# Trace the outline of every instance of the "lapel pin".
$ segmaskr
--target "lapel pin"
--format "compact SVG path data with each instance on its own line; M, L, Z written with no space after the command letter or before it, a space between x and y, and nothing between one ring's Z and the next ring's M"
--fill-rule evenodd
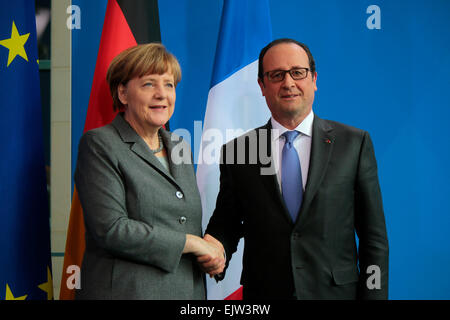
M329 139L325 139L324 141L328 144L331 144L333 142Z

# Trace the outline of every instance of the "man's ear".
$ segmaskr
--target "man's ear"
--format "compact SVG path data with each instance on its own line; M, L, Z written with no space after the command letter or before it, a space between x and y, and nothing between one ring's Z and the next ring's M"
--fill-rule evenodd
M317 91L317 75L318 75L316 71L313 78L314 87L314 91Z
M264 92L265 88L265 86L263 80L262 81L259 77L258 79L258 83L259 85L263 96L265 96Z
M120 83L117 89L118 93L118 98L120 101L124 106L127 105L127 87L125 85L121 84Z

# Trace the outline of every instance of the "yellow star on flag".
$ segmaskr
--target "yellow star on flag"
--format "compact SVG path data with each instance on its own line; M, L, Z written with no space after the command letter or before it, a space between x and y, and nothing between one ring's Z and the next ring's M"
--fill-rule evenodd
M5 300L25 300L27 296L28 295L26 295L19 297L14 297L8 284L6 284L6 289Z
M7 66L8 68L10 64L15 58L18 55L25 59L28 63L28 58L24 46L28 39L30 33L25 34L21 36L18 31L14 21L13 21L11 34L11 38L0 41L0 45L1 45L9 49L9 52Z
M38 287L42 290L46 292L47 292L47 300L53 300L53 285L51 272L49 267L47 267L47 282L40 284Z

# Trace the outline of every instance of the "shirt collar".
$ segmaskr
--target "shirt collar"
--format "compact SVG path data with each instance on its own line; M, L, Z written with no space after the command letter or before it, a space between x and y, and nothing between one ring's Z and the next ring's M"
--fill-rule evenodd
M313 126L314 114L312 110L311 110L309 114L307 116L294 130L298 131L302 134L307 136L312 137L312 130ZM271 121L272 129L277 129L272 131L273 132L272 136L272 140L279 139L281 135L285 132L290 130L286 128L278 122L272 117L271 116Z

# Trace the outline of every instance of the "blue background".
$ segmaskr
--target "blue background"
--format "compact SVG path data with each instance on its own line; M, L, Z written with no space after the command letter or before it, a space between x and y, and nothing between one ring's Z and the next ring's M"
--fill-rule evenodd
M380 0L376 1L356 0L349 1L331 0L313 2L305 0L269 0L273 38L291 37L307 44L315 57L318 74L318 89L313 109L318 116L342 122L369 131L375 145L390 245L390 299L450 299L450 213L448 180L450 176L450 146L447 134L447 124L450 114L450 0ZM183 78L177 89L176 111L170 122L171 129L186 128L193 134L194 121L203 121L211 78L223 1L201 0L188 0L166 1L159 1L161 33L162 41L179 59L183 72ZM82 13L81 30L72 30L72 164L75 169L78 142L83 130L106 5L106 0L73 0L73 4L79 5ZM374 4L381 8L381 30L370 30L366 27L367 7Z

